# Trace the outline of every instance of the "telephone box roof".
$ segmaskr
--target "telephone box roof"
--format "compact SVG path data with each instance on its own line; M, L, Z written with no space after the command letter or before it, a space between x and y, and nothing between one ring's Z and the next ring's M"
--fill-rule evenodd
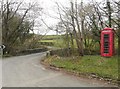
M107 28L102 29L105 30L113 30L113 28L105 27Z

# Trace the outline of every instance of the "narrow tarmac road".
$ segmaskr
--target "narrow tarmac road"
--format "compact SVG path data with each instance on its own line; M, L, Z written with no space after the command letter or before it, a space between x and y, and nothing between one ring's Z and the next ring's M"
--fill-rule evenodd
M3 59L2 66L2 86L5 87L109 87L114 85L109 85L105 83L102 82L98 82L97 80L90 80L73 76L74 75L70 75L57 71L49 70L44 68L44 66L40 64L40 60L46 55L45 51L44 53L39 53L33 54L22 56L12 57Z

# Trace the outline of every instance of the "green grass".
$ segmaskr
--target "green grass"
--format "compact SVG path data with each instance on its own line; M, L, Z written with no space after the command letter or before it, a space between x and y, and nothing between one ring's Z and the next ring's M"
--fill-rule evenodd
M40 40L42 41L38 41L41 42L56 42L53 40Z
M65 40L64 38L66 37L62 35L46 35L43 39L38 42L51 42L55 44L52 46L57 47L61 47L59 48L63 47L62 48L66 47ZM98 49L99 51L99 46L98 48L99 44L97 43L93 43L96 45L92 46L93 51L94 49ZM118 44L117 40L118 40L116 37L114 43L115 41L115 47L117 50L118 46L117 48ZM75 39L73 40L74 42L74 48L77 48L77 45ZM89 41L91 44L92 39L88 39L91 41Z
M38 42L49 42L47 43L51 42L55 45L52 46L56 47L59 47L64 48L65 46L64 41L61 39L55 39L51 40L41 40Z
M99 56L88 56L90 55L82 57L77 57L74 59L68 57L67 59L67 57L65 58L66 57L62 58L53 56L52 57L48 57L45 61L46 62L57 67L62 68L63 68L69 71L78 73L91 74L93 73L100 77L109 78L117 80L118 76L118 66L117 57L106 58Z
M54 39L61 38L63 36L59 35L46 35L43 39L43 40Z

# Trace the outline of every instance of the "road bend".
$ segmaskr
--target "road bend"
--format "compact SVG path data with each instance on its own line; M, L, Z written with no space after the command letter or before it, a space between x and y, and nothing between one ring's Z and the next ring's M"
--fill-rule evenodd
M28 55L20 56L5 58L3 59L2 64L2 86L5 87L109 87L114 86L109 84L108 84L104 82L99 82L101 81L87 79L78 77L71 75L69 75L65 73L59 71L55 71L53 70L47 69L42 65L40 64L40 60L47 54L44 52L42 53L37 53Z

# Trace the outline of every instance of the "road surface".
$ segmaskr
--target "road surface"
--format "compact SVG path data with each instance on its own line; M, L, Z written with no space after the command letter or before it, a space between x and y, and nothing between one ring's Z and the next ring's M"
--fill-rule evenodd
M12 57L4 59L3 58L2 69L3 69L2 74L2 78L3 78L2 82L2 86L5 87L96 87L113 86L102 82L99 82L95 80L90 80L73 76L74 75L69 75L58 71L48 70L50 69L45 69L43 65L40 64L40 60L44 57L46 53L45 52L43 53L39 53L33 54L22 56Z

